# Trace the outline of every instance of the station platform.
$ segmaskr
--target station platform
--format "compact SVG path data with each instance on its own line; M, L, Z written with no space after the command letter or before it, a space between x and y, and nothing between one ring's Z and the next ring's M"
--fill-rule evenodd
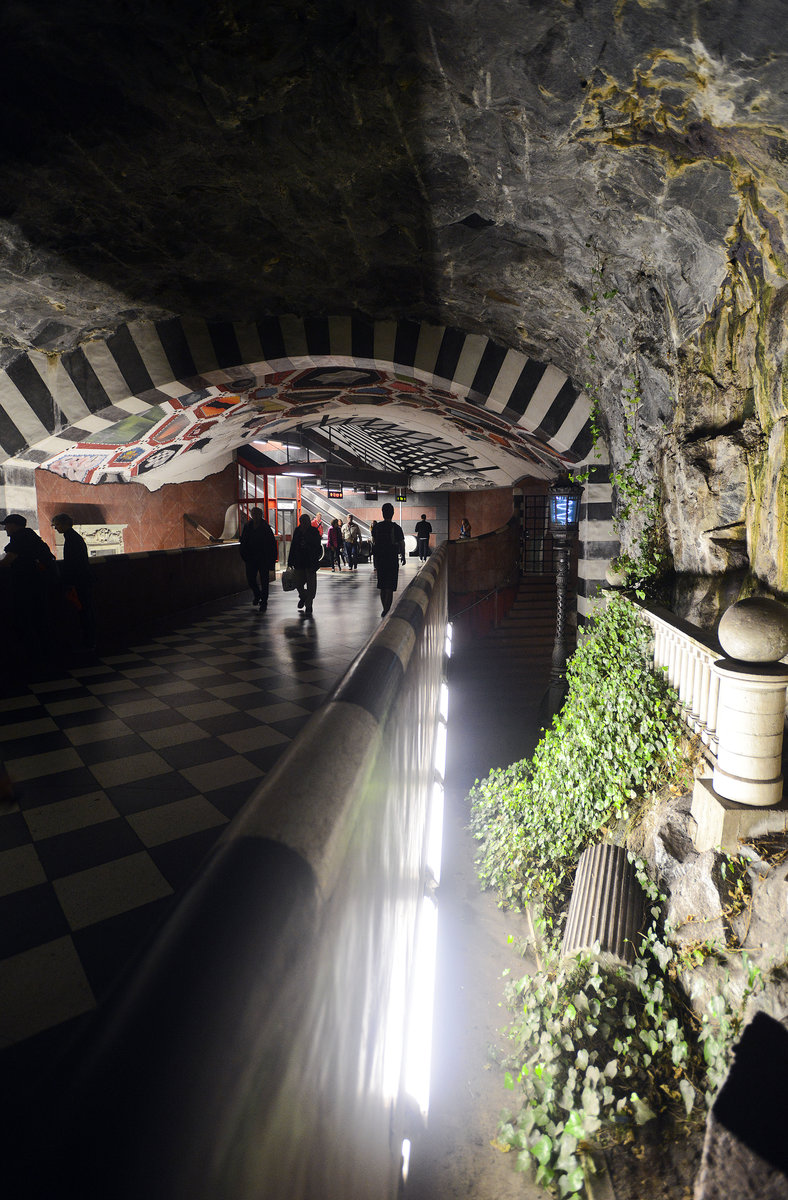
M382 620L372 566L360 566L356 573L321 570L312 620L299 615L296 596L272 585L268 612L260 615L246 592L180 625L33 682L0 689L0 754L15 784L15 801L0 812L0 1114L34 1087L110 988L123 985L124 973L194 875L222 831L327 695ZM548 683L555 605L553 582L523 581L513 611L486 639L458 633L449 667L449 714L443 875L439 891L439 933L432 1106L426 1135L415 1149L406 1200L445 1200L461 1194L492 1200L537 1195L492 1144L500 1110L508 1100L500 1069L491 1065L490 1052L507 1020L502 1004L502 971L519 969L516 947L522 917L500 912L493 895L479 891L466 795L474 780L533 751L541 720L540 702ZM400 594L421 565L410 559L400 575Z
M339 679L380 622L380 601L371 564L352 572L321 569L312 619L300 615L295 595L272 583L267 613L259 614L248 591L179 626L28 683L6 682L0 689L0 756L14 785L14 801L0 808L0 1081L34 1077L76 1030L162 920L228 823ZM400 593L420 567L414 560L400 571Z

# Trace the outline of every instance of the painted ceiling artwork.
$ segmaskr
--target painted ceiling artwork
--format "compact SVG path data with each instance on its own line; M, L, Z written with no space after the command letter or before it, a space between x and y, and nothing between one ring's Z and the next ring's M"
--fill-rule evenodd
M288 370L254 379L215 385L166 400L84 436L42 465L61 476L82 483L141 482L154 488L178 478L197 478L207 473L205 461L229 456L239 445L263 438L270 440L297 424L320 427L330 423L348 449L374 464L421 475L437 475L449 470L497 476L506 459L506 476L527 474L553 474L560 457L526 431L486 408L407 376L348 366ZM371 409L389 409L390 421L367 417Z

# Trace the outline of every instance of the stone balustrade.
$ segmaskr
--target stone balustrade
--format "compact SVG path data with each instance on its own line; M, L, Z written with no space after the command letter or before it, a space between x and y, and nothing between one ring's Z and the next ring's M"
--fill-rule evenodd
M743 838L788 830L788 807L783 800L782 760L788 681L788 665L783 661L788 653L788 608L769 597L754 597L734 603L720 621L717 640L661 609L639 605L655 634L654 664L665 671L680 700L688 727L700 736L713 770L710 778L697 779L693 796L692 813L697 825L695 844L698 851L717 846L734 852Z
M668 681L678 694L683 710L684 720L692 732L697 734L711 757L716 758L718 743L717 729L720 679L713 669L715 663L723 653L716 638L661 608L639 605L644 616L650 623L654 632L654 667L664 671Z

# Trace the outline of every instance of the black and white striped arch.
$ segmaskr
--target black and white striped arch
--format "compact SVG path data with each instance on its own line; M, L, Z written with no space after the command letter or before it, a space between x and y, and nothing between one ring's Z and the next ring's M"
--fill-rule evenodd
M454 393L520 427L570 462L582 461L592 447L586 396L557 367L539 363L482 336L416 322L372 322L356 317L302 319L284 316L266 318L251 325L219 324L179 318L125 325L105 340L96 340L56 357L33 349L17 357L0 376L0 463L23 455L30 461L45 461L80 433L96 433L133 412L140 412L168 397L177 397L216 383L246 386L272 372L322 365L369 367L406 374Z
M3 477L4 507L36 519L34 468L78 441L165 400L218 384L249 388L271 373L315 366L356 366L403 374L449 392L527 432L571 465L584 462L593 449L587 396L556 365L540 363L483 336L413 321L371 321L359 316L308 318L269 316L251 324L212 323L186 317L124 325L106 339L87 342L75 350L56 356L32 349L20 355L0 375L0 467ZM594 593L613 546L609 480L591 482L585 497L580 607L591 607L583 592Z

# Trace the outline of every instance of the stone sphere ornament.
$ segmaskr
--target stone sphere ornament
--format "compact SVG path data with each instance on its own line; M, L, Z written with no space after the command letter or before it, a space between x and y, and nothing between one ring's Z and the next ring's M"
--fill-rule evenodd
M721 646L728 657L747 663L776 663L788 653L788 607L769 597L752 597L734 603L722 616L718 630L718 638Z

